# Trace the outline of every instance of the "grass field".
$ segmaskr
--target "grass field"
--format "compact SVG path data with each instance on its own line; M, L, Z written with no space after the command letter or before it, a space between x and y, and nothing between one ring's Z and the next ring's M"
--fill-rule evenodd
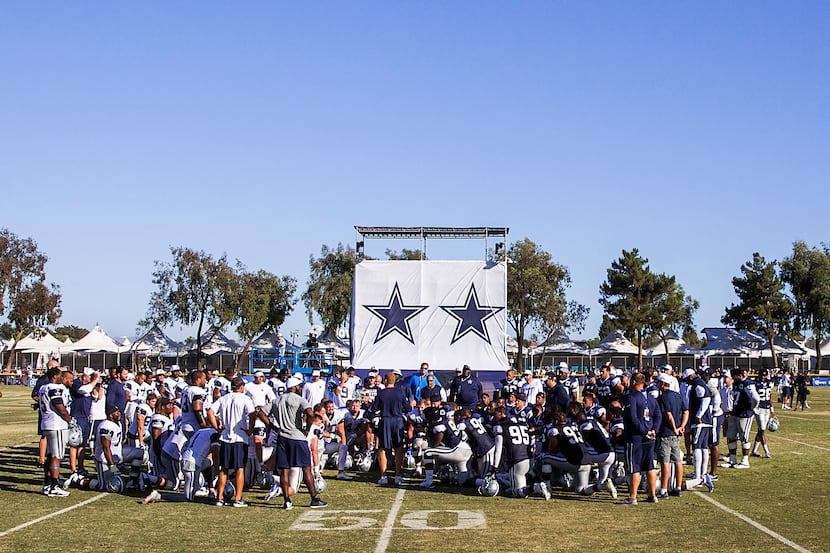
M178 494L167 494L161 503L143 506L138 495L116 495L72 489L69 498L50 498L40 494L41 472L36 470L35 416L26 388L4 387L0 408L0 551L167 551L304 552L439 551L443 553L495 551L704 551L708 552L830 551L830 476L830 389L813 389L810 411L779 411L781 430L769 436L773 459L754 459L750 470L721 469L714 493L686 492L683 497L632 507L616 506L605 492L581 499L560 491L549 503L539 498L518 499L478 497L472 489L437 488L433 491L377 487L375 472L351 482L336 481L332 471L326 471L328 509L308 510L308 495L301 492L292 511L281 510L281 499L266 504L259 489L244 493L249 509L220 508L208 503L183 503Z

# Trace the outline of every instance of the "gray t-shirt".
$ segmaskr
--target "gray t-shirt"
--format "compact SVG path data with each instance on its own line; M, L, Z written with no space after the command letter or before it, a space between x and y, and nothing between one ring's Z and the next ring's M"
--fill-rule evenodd
M283 393L272 405L271 414L274 418L278 431L278 436L294 440L305 440L306 436L302 431L304 420L304 412L311 407L307 401L300 395L293 393Z

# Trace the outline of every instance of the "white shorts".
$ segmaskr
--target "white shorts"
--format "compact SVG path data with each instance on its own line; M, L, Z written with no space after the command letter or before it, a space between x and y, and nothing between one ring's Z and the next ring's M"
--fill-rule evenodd
M760 408L758 413L754 416L758 427L758 430L763 431L767 429L769 422L771 414L771 409L765 408Z

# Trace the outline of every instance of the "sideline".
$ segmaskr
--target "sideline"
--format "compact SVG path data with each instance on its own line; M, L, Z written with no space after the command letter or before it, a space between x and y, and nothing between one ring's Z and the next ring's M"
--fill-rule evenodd
M776 539L780 542L802 553L811 553L811 551L797 544L742 514L718 502L702 492L696 491L694 493L724 511L738 518Z
M0 451L2 451L9 450L26 446L33 445L37 443L36 441L31 441L33 442L27 442L19 444L8 446L4 446L0 447Z
M74 505L65 508L55 512L22 524L8 530L0 532L0 538L4 537L12 533L43 521L60 515L91 503L109 494L105 493L102 493L98 495Z
M807 443L776 435L774 439L779 439L791 442L810 447L818 449L824 451L830 451L830 448L827 448Z
M390 541L395 521L400 510L406 489L404 488L400 488L397 493L392 507L385 522L377 545L374 553L385 553Z

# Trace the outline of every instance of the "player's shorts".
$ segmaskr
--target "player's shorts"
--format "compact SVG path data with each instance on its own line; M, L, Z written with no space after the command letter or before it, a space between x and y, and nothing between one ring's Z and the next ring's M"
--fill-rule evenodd
M739 441L743 443L750 443L750 434L753 417L738 417L730 414L726 435L727 439L731 441Z
M294 467L311 467L311 454L307 440L295 440L283 437L280 437L276 446L276 467L282 469Z
M791 386L785 386L787 387L782 387L782 389L781 394L782 398L792 398L793 394L793 390Z
M756 423L758 427L758 430L762 431L767 429L769 422L771 414L771 409L767 408L759 408L759 412L755 416Z
M229 470L243 468L246 466L248 444L241 442L228 443L220 440L220 460L219 465L222 470Z
M82 418L76 418L76 422L81 431L82 435L82 444L85 446L89 441L91 434L91 423L89 419L81 417Z
M654 462L655 460L655 451L656 440L648 440L641 442L632 442L626 444L626 466L629 474L647 471L655 470Z
M68 436L68 429L61 430L43 430L43 435L46 440L46 457L55 457L59 459L62 459L64 455Z
M691 439L692 449L710 449L712 438L712 429L710 426L698 425L691 429Z
M710 446L711 447L719 446L720 442L720 435L721 437L724 415L717 415L713 417L713 427Z
M680 445L680 436L674 435L676 436L662 436L658 437L656 447L656 456L659 463L674 463L683 461L683 454Z
M403 424L403 420L397 417L382 418L380 422L377 434L379 442L380 449L391 449L404 446L406 441L406 436Z

